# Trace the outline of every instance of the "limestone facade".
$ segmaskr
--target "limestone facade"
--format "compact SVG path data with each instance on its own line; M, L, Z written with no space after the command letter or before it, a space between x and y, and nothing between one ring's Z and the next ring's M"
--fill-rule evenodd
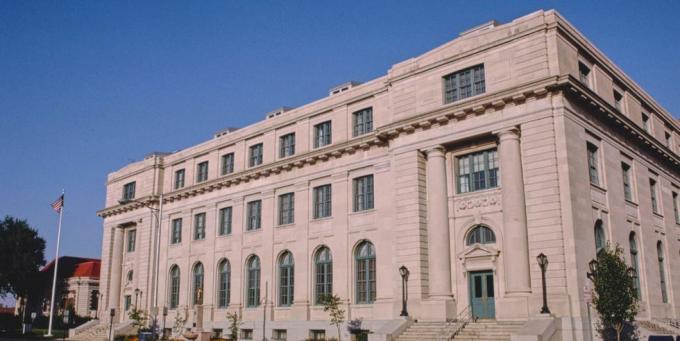
M103 218L102 264L100 317L115 307L118 321L128 319L121 311L139 288L138 305L152 312L158 271L157 307L170 307L165 326L170 327L176 314L188 312L190 327L195 315L195 287L202 287L203 327L227 330L226 312L235 310L244 316L243 332L260 339L263 316L266 320L267 338L285 334L290 341L305 338L322 329L331 337L336 333L315 298L321 286L317 255L325 247L332 257L332 292L343 299L348 318L362 318L364 327L379 335L388 335L400 319L402 282L398 269L404 264L410 271L408 282L408 313L414 318L431 321L453 318L473 303L473 296L483 296L484 314L499 320L527 320L537 316L541 307L541 273L535 258L540 252L548 256L547 286L550 311L560 322L560 335L565 340L587 340L589 332L584 294L589 261L596 256L596 228L606 241L623 246L628 262L635 253L640 285L642 319L678 318L680 303L680 124L556 11L539 11L503 24L484 24L433 50L392 66L383 77L361 84L351 83L325 98L293 109L282 110L262 121L171 154L153 154L108 175L105 208L97 213ZM132 182L134 190L133 202L119 202ZM224 268L228 261L228 303L225 307ZM293 268L280 266L288 251L292 257ZM156 220L161 200L160 239L156 238ZM256 273L259 280L258 294L249 288ZM181 218L181 232L173 234L173 229ZM156 241L160 243L160 257L155 257ZM295 279L282 279L284 271Z

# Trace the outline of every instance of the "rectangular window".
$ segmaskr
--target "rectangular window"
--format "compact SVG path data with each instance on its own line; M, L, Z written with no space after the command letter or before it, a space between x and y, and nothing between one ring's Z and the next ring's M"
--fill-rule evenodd
M290 133L280 137L280 150L279 157L282 158L291 156L295 154L295 133Z
M286 341L287 339L287 330L285 329L274 329L273 332L273 340L276 341Z
M253 338L253 330L251 329L241 329L241 339L248 340L252 340Z
M317 219L331 216L332 212L331 206L332 202L332 193L331 184L315 187L313 190L313 215L314 219Z
M197 171L196 182L202 182L208 180L208 161L204 161L199 163L197 167Z
M598 147L592 144L588 143L587 146L587 152L589 172L589 176L591 184L599 185L599 181L598 158Z
M325 121L314 126L314 148L319 148L331 144L332 140L332 125L331 121Z
M644 113L643 112L641 116L642 118L642 124L643 128L646 132L651 133L649 118L649 116Z
M222 164L221 165L221 175L225 175L230 174L234 172L234 153L227 153L229 154L222 155L221 160Z
M581 82L585 85L590 88L591 87L590 76L591 71L589 67L585 64L583 62L579 62L579 78Z
M353 113L352 115L353 119L353 137L355 137L369 133L373 130L373 126L372 107L368 107L370 108L363 109Z
M206 214L204 213L199 213L194 216L194 240L201 240L205 239L205 230Z
M179 189L184 187L185 183L185 171L184 169L180 169L175 172L174 187L175 189Z
M676 224L680 224L680 207L679 196L677 192L672 192L673 207L675 220Z
M125 295L124 298L124 307L125 311L129 311L131 307L132 299L131 295Z
M247 222L246 227L248 231L252 230L256 230L261 228L261 200L258 200L247 203Z
M325 330L310 330L310 339L313 340L326 340L326 335Z
M176 218L178 219L173 219L171 224L172 229L171 238L171 244L176 244L181 243L182 229L182 219L180 218Z
M232 230L232 207L226 207L219 210L219 235L227 235L231 234Z
M632 183L630 166L627 164L622 162L621 164L623 181L624 196L626 200L631 201L633 200L632 191Z
M372 209L374 208L374 186L373 175L368 175L353 179L353 211L355 212Z
M136 230L129 230L127 233L127 252L133 252L135 251L136 237Z
M665 138L665 144L668 148L672 148L672 140L671 135L667 130L664 134Z
M481 64L447 75L443 77L444 83L444 104L451 103L456 101L481 94L485 93L485 78L484 65Z
M135 197L135 192L136 182L132 182L125 184L123 188L123 192L122 199L125 200L133 200Z
M288 193L279 196L279 225L290 224L294 223L294 193Z
M623 98L622 94L615 90L613 91L614 101L614 105L615 107L618 111L623 113Z
M263 160L263 145L264 144L260 143L249 147L249 167L253 167L262 164Z
M653 213L660 214L659 209L659 207L657 195L657 184L656 180L652 179L649 179L650 192L651 200L651 204Z
M496 149L492 149L461 156L457 158L458 182L458 193L465 193L499 187L499 163Z

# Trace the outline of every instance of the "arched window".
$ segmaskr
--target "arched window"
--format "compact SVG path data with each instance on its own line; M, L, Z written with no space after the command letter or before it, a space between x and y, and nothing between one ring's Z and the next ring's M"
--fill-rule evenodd
M601 219L597 219L595 223L594 230L596 253L599 253L605 247L606 243L606 239L605 232L603 226L603 222Z
M324 246L319 249L316 253L314 261L315 261L315 302L317 304L322 304L321 299L326 295L332 295L332 256L329 249Z
M173 265L170 270L170 284L169 299L169 303L170 309L174 309L178 307L179 301L180 279L180 271L178 265Z
M289 306L293 303L294 289L294 261L291 252L285 251L279 259L279 306Z
M664 257L663 246L660 240L657 244L657 249L659 269L660 279L660 283L662 298L662 303L668 303L668 302L665 273Z
M472 245L477 243L482 244L496 243L496 238L494 232L488 227L480 225L473 228L468 234L467 245Z
M260 261L258 256L252 255L247 262L247 307L255 307L259 306L260 302Z
M357 247L355 256L356 266L356 302L359 304L369 304L374 302L376 295L376 256L373 244L367 241L364 241Z
M203 265L199 262L194 266L193 273L193 304L202 304L203 300L203 292L204 274Z
M127 274L127 282L132 282L134 277L134 273L133 270L129 270Z
M631 267L635 270L635 274L634 283L636 296L639 300L641 297L640 276L641 274L639 267L638 256L638 251L635 233L631 231L629 238L630 249Z
M218 297L217 299L219 308L225 308L229 306L230 300L230 264L227 259L223 259L218 266Z

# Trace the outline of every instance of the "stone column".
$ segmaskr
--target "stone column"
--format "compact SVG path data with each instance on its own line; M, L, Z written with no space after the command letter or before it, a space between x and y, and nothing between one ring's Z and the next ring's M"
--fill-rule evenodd
M109 292L109 309L114 308L116 309L116 316L113 320L120 320L121 313L119 305L120 301L121 280L123 249L123 240L124 230L118 226L113 229L113 241L111 257Z
M496 132L499 139L499 157L500 163L504 240L503 251L505 255L505 277L507 293L527 293L531 291L530 278L527 222L525 198L519 132L518 128L512 127Z
M426 175L427 193L427 224L429 269L428 273L429 279L430 297L448 299L452 297L451 283L450 246L448 216L448 204L445 150L442 146L436 146L427 150L427 171Z

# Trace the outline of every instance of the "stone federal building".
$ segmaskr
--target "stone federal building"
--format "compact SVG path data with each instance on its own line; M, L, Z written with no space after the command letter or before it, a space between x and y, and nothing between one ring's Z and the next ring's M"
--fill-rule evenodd
M170 328L176 314L188 314L187 328L196 322L195 305L203 305L203 329L227 332L226 312L242 314L241 338L262 339L262 318L266 319L266 338L296 340L337 335L319 303L320 295L331 293L341 296L348 320L361 318L372 339L391 340L423 321L446 321L468 310L480 318L530 325L536 318L551 321L538 335L551 340L589 340L591 331L584 294L590 262L607 242L623 246L627 263L637 270L636 288L640 299L640 320L678 319L680 310L680 123L558 13L552 10L535 12L505 24L490 22L462 33L456 39L423 54L393 65L384 76L364 83L350 82L332 89L327 97L296 108L283 108L246 127L221 131L208 141L171 154L155 153L108 175L105 207L97 213L103 218L101 317L115 307L118 327L130 322L125 312L135 304L151 312L155 306L168 308L165 327ZM548 257L547 288L551 317L538 314L542 305L541 272L535 257L542 252ZM399 317L402 307L401 265L408 267L408 314L419 323ZM160 210L160 239L156 238L156 216Z

